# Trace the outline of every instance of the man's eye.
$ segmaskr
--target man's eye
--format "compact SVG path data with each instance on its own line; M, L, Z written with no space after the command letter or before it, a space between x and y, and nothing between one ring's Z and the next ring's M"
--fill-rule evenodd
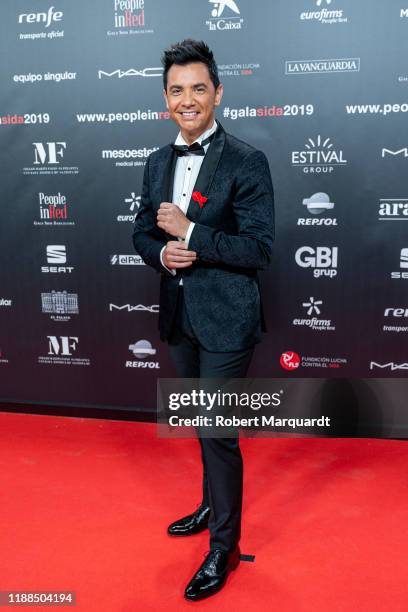
M201 87L202 88L198 88L195 90L199 93L204 93L205 91L205 89Z

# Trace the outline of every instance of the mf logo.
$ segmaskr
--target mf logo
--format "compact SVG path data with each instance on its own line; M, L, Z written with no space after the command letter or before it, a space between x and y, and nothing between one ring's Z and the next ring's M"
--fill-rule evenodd
M240 11L235 1L233 0L209 0L210 3L214 5L214 7L211 12L211 16L214 18L222 17L221 16L223 13L225 8L227 7L233 12L240 15Z
M392 156L397 156L401 155L406 158L408 158L408 147L406 147L399 150L392 150L385 148L382 149L382 158L385 158L387 155Z
M323 1L324 0L316 0L316 6L319 7L322 5ZM331 4L332 0L325 0L326 4L329 5Z
M46 164L59 164L61 159L63 158L64 152L66 148L66 142L49 142L45 143L37 142L38 143L33 143L34 147L34 164L38 165L39 164L43 165Z
M67 262L66 253L66 245L47 245L46 251L47 257L47 263L54 264L63 264Z
M47 336L49 343L49 348L48 355L72 356L72 352L76 351L79 340L78 337L68 336Z

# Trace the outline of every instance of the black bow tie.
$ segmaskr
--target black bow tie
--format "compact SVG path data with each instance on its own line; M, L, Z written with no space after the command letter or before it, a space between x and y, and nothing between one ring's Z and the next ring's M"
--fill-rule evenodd
M214 133L206 139L200 144L196 142L189 146L185 145L177 145L173 144L171 145L174 151L176 152L177 156L195 155L204 156L205 152L204 147L211 142L215 134Z

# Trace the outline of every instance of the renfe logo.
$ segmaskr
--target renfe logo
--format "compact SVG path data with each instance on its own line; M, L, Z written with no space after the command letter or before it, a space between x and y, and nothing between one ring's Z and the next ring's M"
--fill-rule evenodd
M35 13L20 14L18 18L18 23L44 23L45 27L49 27L52 22L61 21L63 16L63 12L59 11L54 11L55 6L51 6L47 13L43 12Z

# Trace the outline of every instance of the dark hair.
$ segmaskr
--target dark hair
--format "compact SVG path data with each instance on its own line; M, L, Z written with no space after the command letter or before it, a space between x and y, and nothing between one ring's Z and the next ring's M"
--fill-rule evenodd
M174 44L164 51L161 61L164 69L163 78L164 89L167 90L167 75L170 68L173 64L180 65L185 65L194 62L202 62L207 66L210 78L216 90L220 83L218 73L217 65L214 59L213 53L203 41L198 41L191 39L187 39Z

